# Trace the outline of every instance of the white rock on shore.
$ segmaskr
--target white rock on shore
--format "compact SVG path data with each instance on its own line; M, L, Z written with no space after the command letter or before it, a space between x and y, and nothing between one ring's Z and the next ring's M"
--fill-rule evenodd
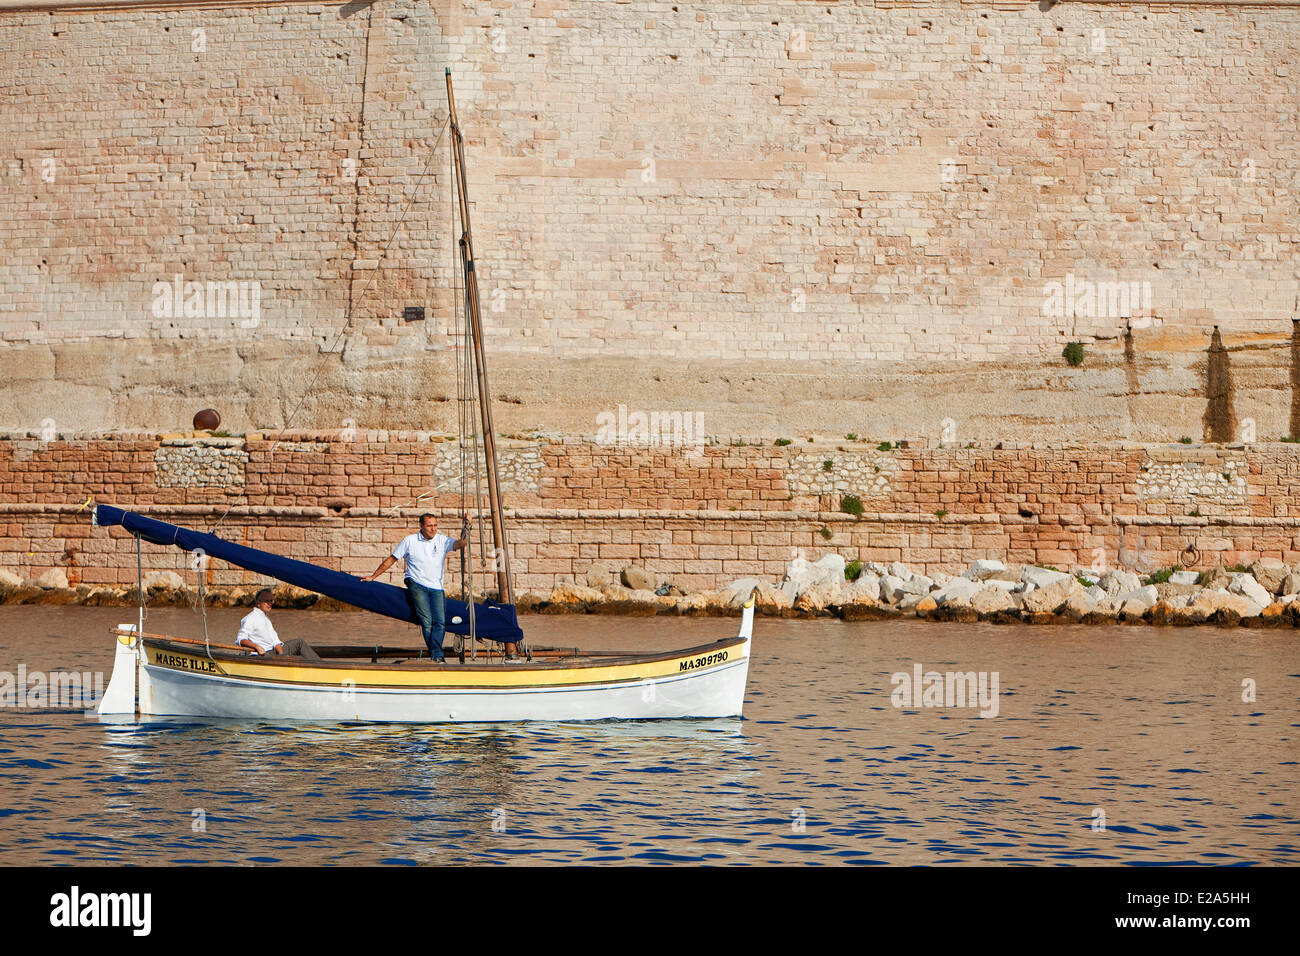
M935 600L937 605L943 607L969 607L971 600L983 587L979 582L965 578L953 578L948 583L932 592L931 597Z
M933 582L930 578L919 575L913 575L907 579L903 579L888 573L880 582L880 596L882 601L903 605L907 598L914 596L918 597L928 595Z
M982 614L991 614L1006 611L1016 610L1017 606L1016 599L1009 590L986 582L969 601L969 607Z
M146 591L155 588L161 588L175 590L181 590L185 588L185 581L179 574L173 571L155 571L143 576L142 584Z
M874 606L880 603L880 582L876 575L865 572L855 581L850 583L840 594L839 600L842 605L863 606Z
M1236 574L1228 586L1228 592L1246 597L1261 608L1266 607L1272 602L1272 596L1269 591L1258 583L1251 574Z
M1050 585L1066 580L1073 580L1068 574L1037 566L1027 565L1021 571L1021 580L1026 586L1025 590L1029 591L1036 588L1044 588Z
M1134 608L1141 607L1141 613L1154 606L1159 599L1158 591L1154 585L1147 585L1117 596L1115 599L1117 603L1125 613L1132 613L1131 604Z
M761 610L770 611L781 611L791 608L793 603L785 592L779 588L769 584L762 584L759 589L756 599L756 607Z
M1085 588L1075 579L1076 588L1072 589L1062 609L1066 613L1076 618L1080 618L1096 610L1097 600L1090 592L1090 588Z
M1057 572L1057 577L1046 584L1025 591L1022 605L1025 611L1032 613L1054 613L1060 610L1073 598L1084 593L1083 587L1073 578L1068 575Z
M747 600L749 594L756 588L764 587L765 583L756 578L746 578L738 579L732 582L723 589L734 594L743 594Z
M836 602L842 590L844 582L842 577L838 582L829 576L822 576L801 591L794 600L793 605L798 610L817 612L823 611Z
M639 566L630 565L621 572L620 579L625 586L633 590L654 590L658 584L655 576Z
M613 572L607 565L598 562L591 565L578 583L593 588L600 588L612 582L613 578Z
M983 581L995 574L1007 570L1005 563L995 559L980 559L973 562L962 575L966 578L977 581Z
M1099 586L1111 597L1117 597L1122 594L1130 593L1143 585L1137 574L1119 569L1113 569L1104 573L1098 581Z
M881 592L880 577L873 573L864 570L857 580L847 583L846 590L851 591L855 594L871 594L874 600L879 601Z
M806 591L819 583L832 585L837 589L843 587L846 562L842 556L835 554L828 554L814 562L808 562L806 558L798 557L789 563L780 587L793 601Z
M1283 580L1290 572L1290 568L1277 559L1262 559L1251 565L1249 569L1252 577L1264 590L1270 596L1277 593Z
M598 589L576 584L559 584L554 587L548 596L548 600L552 603L567 604L581 604L601 602L606 598L604 592Z
M614 573L596 563L576 581L562 577L550 592L528 592L520 603L524 610L537 605L569 606L576 612L600 609L614 613L712 613L737 611L754 592L761 612L780 615L794 610L810 615L837 614L849 620L875 616L852 611L883 606L896 613L915 611L920 617L940 610L964 612L937 616L969 620L972 611L985 616L1006 612L1045 621L1053 614L1076 620L1093 614L1132 621L1149 619L1159 623L1196 623L1222 612L1244 618L1273 618L1255 623L1300 626L1300 617L1288 606L1300 600L1300 566L1292 570L1278 563L1255 562L1252 574L1216 566L1204 574L1207 586L1197 585L1202 576L1193 571L1170 572L1167 583L1144 585L1134 572L1117 569L1106 571L1090 587L1081 582L1084 572L1067 573L1038 566L1012 566L994 560L974 561L961 576L917 574L901 561L885 566L868 561L855 582L844 579L845 558L829 553L813 563L799 557L790 563L779 587L756 577L739 578L722 589L686 594L680 586L659 589L671 592L660 596L649 588L627 588L611 579ZM101 606L127 602L132 586L70 588L67 569L56 567L24 580L12 572L0 568L0 601L7 599L36 604L82 603ZM144 583L157 601L177 604L184 601L187 577L171 570L147 574ZM255 588L216 589L214 605L247 604ZM276 596L304 602L292 606L308 606L316 600L311 593L281 585ZM593 578L603 581L598 589L583 584ZM1270 586L1274 581L1280 597L1273 597Z
M1264 608L1247 597L1221 589L1203 591L1197 595L1190 606L1191 609L1208 616L1219 610L1228 610L1236 612L1241 617L1256 617L1262 614Z

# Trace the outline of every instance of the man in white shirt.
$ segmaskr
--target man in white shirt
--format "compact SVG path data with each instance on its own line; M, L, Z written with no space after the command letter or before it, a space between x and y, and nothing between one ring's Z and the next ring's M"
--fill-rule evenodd
M467 542L466 531L462 529L462 536L456 539L437 533L437 519L435 515L427 513L420 516L420 531L404 538L372 575L362 578L363 581L373 581L388 570L395 562L405 559L405 583L409 600L422 629L423 636L431 658L436 662L444 662L443 640L445 632L445 610L444 565L447 553L465 548Z
M316 661L322 660L303 638L292 639L287 643L281 642L268 615L272 608L273 592L269 587L258 592L254 599L255 609L243 618L235 643L239 646L250 649L255 655L282 654L298 655Z

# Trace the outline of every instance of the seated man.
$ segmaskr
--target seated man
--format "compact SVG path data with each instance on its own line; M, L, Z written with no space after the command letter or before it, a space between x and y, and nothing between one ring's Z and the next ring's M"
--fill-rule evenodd
M265 587L254 598L255 609L243 618L235 643L239 646L248 648L256 655L275 653L301 656L308 660L317 661L322 660L304 639L296 638L286 643L281 642L270 620L268 612L272 609L273 590Z

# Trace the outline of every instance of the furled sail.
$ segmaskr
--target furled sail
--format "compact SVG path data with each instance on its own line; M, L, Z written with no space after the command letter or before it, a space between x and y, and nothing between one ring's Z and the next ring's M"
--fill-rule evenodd
M234 565L378 614L413 623L418 623L403 588L379 582L365 582L354 576L229 542L215 535L191 530L110 506L98 505L94 511L96 525L104 526L117 525L147 541L162 545L172 545L187 551L199 551ZM512 604L486 602L475 605L475 635L481 638L513 643L524 639ZM446 631L462 635L470 634L467 604L447 597L446 602Z

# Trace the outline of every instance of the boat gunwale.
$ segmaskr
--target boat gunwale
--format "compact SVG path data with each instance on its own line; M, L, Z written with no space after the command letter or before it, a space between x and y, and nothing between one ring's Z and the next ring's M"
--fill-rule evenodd
M598 677L583 681L546 684L528 683L516 684L480 683L446 684L394 684L372 683L359 684L352 690L359 694L382 693L413 694L448 693L457 695L539 693L597 692L623 686L644 684L644 679L632 675L624 677ZM340 685L264 675L239 675L220 673L201 673L151 664L146 666L190 680L231 684L245 688L282 688L302 692L337 693ZM743 656L699 671L670 673L653 678L653 682L669 684L710 677L737 667L748 667L748 658ZM425 671L432 674L457 672ZM509 673L517 672L517 668L511 668Z
M143 636L144 646L193 655L211 647L209 654L214 661L223 661L260 666L324 669L389 671L407 673L414 671L462 673L467 672L485 672L489 673L570 670L648 664L699 656L743 644L750 639L739 635L702 645L664 652L592 659L573 658L571 662L525 662L517 664L493 663L437 663L418 659L398 664L390 664L353 659L329 659L314 661L291 655L253 655L226 649L219 645L206 645L199 640L147 634Z

